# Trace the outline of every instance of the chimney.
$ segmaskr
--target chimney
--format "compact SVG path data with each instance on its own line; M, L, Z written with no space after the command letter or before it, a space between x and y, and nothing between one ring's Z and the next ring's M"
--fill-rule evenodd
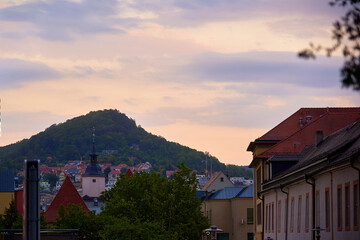
M304 123L303 125L303 118L301 116L299 119L299 123L300 127L303 127Z
M323 132L321 131L316 131L315 142L316 146L318 146L321 142L323 139Z

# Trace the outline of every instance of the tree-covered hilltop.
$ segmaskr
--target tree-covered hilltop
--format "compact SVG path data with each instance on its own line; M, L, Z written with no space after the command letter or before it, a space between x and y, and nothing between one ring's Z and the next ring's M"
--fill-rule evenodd
M135 120L128 118L125 114L121 113L117 110L103 110L89 113L83 116L77 117L60 124L55 124L43 131L31 137L10 145L0 147L0 168L14 168L18 169L22 167L24 159L37 159L50 165L63 164L70 160L88 160L90 152L92 149L92 137L93 129L95 126L96 138L96 150L99 155L99 162L110 162L113 164L125 163L131 166L141 162L151 162L154 171L175 169L177 165L184 161L186 166L204 173L206 155L204 153L176 143L167 141L164 137L154 135L145 131L141 126L137 126ZM211 163L214 171L222 170L232 176L240 176L251 177L252 173L248 169L232 165L227 166L219 161L214 156L207 156L208 162L208 169Z

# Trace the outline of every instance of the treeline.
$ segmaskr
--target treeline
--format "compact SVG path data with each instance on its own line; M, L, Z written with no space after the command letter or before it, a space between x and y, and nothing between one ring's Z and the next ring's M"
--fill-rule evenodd
M167 141L164 137L154 135L145 131L141 126L137 126L135 120L128 118L125 114L121 113L117 110L103 110L101 111L91 112L86 115L74 118L60 124L55 124L28 139L6 146L0 148L0 168L10 168L21 169L24 159L39 159L50 166L55 166L59 164L64 164L70 160L89 160L89 155L92 149L92 137L93 129L95 126L96 140L96 150L99 154L98 161L109 162L115 165L122 163L133 166L141 162L150 162L153 167L152 171L160 171L160 169L170 170L175 169L177 165L183 162L189 167L200 172L205 172L205 165L204 161L206 157L204 153L176 143ZM245 167L241 167L233 165L227 165L220 163L218 159L212 156L207 156L208 162L211 162L214 171L222 170L232 176L239 176L252 177L252 172ZM102 154L102 150L116 150L110 154Z

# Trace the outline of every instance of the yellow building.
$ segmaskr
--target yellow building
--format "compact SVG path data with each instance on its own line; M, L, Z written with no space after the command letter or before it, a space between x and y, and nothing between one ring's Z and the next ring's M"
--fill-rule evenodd
M253 209L252 205L253 193L253 187L251 185L244 187L226 187L211 194L207 193L203 199L202 210L204 214L210 219L210 225L214 225L223 230L223 233L218 233L217 240L253 240Z
M5 209L9 207L10 203L14 198L14 174L12 171L8 170L0 170L0 214L4 214L5 210Z

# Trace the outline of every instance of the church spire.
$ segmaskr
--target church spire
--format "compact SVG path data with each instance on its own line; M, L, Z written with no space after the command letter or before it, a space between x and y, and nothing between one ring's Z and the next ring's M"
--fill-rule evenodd
M95 149L95 127L93 127L92 140L92 151L90 155L89 154L91 162L89 166L87 167L84 175L103 175L101 171L101 169L97 162L97 156Z
M93 125L92 143L92 154L95 154L96 150L95 152L95 128Z

